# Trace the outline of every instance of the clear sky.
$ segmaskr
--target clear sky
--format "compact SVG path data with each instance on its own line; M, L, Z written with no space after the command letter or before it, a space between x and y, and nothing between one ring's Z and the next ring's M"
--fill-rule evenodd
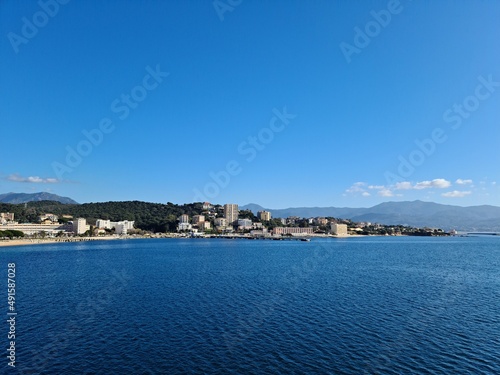
M298 206L371 206L382 202L418 199L458 205L500 204L500 1L486 1L251 1L247 0L181 1L4 0L0 2L0 117L2 156L0 160L0 193L48 191L84 202L123 200L182 203L205 200L215 203L257 203L270 208Z

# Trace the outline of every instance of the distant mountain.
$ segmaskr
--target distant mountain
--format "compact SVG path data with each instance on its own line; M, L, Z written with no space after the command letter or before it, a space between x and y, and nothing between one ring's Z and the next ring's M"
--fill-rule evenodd
M350 219L359 222L374 222L382 224L407 225L418 227L436 227L448 230L453 229L467 231L487 231L500 232L500 207L484 205L478 206L464 207L426 202L416 200L411 202L387 202L368 208L305 207L282 209L266 209L256 204L251 204L241 207L241 209L249 209L255 212L262 210L270 211L273 217L286 217L290 216L309 217L330 217Z
M36 201L56 201L65 204L79 204L70 198L66 197L62 197L57 195L44 192L34 193L30 194L24 193L12 193L0 194L0 203L20 204L25 203Z

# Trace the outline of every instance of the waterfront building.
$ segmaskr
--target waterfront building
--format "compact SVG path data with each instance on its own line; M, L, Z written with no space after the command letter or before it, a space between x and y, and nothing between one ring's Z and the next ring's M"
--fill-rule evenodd
M251 229L252 229L252 221L249 219L239 219L238 222L238 229L242 230Z
M25 224L13 223L9 223L4 225L0 226L0 230L17 230L22 232L27 235L31 235L39 233L44 232L49 236L53 236L60 232L72 231L72 226L57 224L35 224L29 223Z
M179 218L180 223L189 223L189 216L186 214L182 214Z
M114 222L110 222L111 228L115 228L115 233L118 234L127 234L128 229L129 230L134 229L135 221L131 221L125 220L124 221Z
M73 233L78 235L83 234L88 230L90 229L90 226L87 225L86 220L85 218L78 218L73 221Z
M115 234L122 235L127 235L128 229L128 223L123 222L119 222L114 225L115 230Z
M111 223L111 221L109 220L98 219L96 222L96 227L100 229L110 229L112 228Z
M269 235L268 230L267 228L264 228L260 230L253 230L249 233L253 236L256 237L265 237Z
M202 221L203 222L199 222L198 227L200 231L204 231L212 229L211 228L211 224L210 222Z
M189 223L184 223L182 222L178 224L177 230L179 231L192 230L192 225Z
M225 204L224 207L224 215L227 220L229 225L231 225L237 221L238 219L239 214L238 205L236 204Z
M305 228L295 227L277 227L273 229L273 233L277 235L289 235L287 234L296 235L306 235L313 234L314 232L314 228L310 227Z
M346 224L342 224L332 223L331 226L331 230L332 234L339 236L347 236L348 234L347 226Z
M96 222L96 227L100 229L110 229L114 228L116 234L126 235L128 232L128 230L134 229L135 221L129 221L127 220L115 222L109 221L111 220L98 219Z

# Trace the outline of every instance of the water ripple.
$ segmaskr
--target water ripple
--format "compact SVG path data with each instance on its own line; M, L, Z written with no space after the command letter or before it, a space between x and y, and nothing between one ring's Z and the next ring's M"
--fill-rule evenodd
M500 374L500 305L499 240L478 238L473 240L373 239L342 241L314 240L310 243L206 240L125 241L115 244L95 244L64 245L41 249L32 247L0 253L1 260L17 263L19 271L19 302L18 347L19 367L27 373L46 374L244 374L451 374ZM320 244L328 256L314 259L314 248ZM122 283L115 283L116 272L128 275Z

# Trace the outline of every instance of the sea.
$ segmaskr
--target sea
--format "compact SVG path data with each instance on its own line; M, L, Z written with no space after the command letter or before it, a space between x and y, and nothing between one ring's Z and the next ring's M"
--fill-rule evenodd
M309 242L229 239L155 239L82 242L0 248L0 260L4 292L0 296L4 319L0 332L3 350L0 367L4 373L13 374L494 374L500 374L500 236L478 237L369 237L338 239L313 239ZM14 283L15 299L9 301L7 292ZM9 339L13 325L15 338Z

